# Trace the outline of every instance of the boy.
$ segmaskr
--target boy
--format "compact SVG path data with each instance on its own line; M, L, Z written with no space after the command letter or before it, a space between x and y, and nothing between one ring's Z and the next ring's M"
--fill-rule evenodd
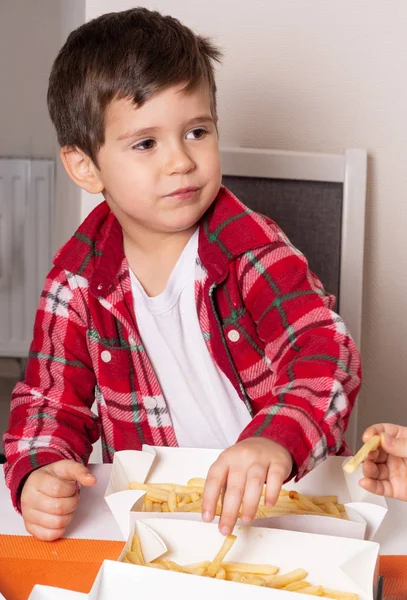
M202 508L204 521L212 521L219 494L224 493L220 530L226 535L233 529L242 503L242 521L252 522L265 481L267 504L273 505L285 479L303 476L328 455L346 452L343 436L360 383L359 355L340 318L332 312L333 300L308 268L304 257L292 246L273 222L251 212L221 185L213 63L221 57L216 47L172 18L141 8L105 15L73 31L55 61L50 78L48 98L50 113L57 131L64 167L75 183L92 194L102 192L106 201L96 208L56 257L41 297L25 380L15 388L9 429L4 438L7 458L6 478L16 507L21 510L28 531L44 540L60 538L78 503L77 484L92 485L95 480L85 467L93 444L101 434L104 462L111 462L116 450L141 448L142 444L225 448L208 473ZM98 419L90 411L95 397L98 404Z

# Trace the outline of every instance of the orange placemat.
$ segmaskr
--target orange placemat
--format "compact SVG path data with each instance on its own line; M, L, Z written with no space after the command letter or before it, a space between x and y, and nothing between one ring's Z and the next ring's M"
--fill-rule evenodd
M42 542L31 537L0 535L0 591L7 600L26 600L36 583L60 587L82 592L88 593L104 559L116 560L122 551L124 543L119 541L107 541L76 539L64 539L53 542Z
M397 597L401 600L402 598L407 599L407 556L389 555L380 557L380 574L384 576L384 598L389 597Z

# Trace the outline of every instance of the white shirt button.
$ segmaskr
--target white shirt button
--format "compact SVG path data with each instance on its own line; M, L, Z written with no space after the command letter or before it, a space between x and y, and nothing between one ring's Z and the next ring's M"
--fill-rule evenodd
M134 346L136 342L135 341L134 337L130 336L129 339L129 344L132 346Z
M237 342L240 338L240 333L236 330L230 330L227 335L230 341L235 342Z
M103 352L102 350L101 357L102 361L106 363L110 362L112 357L110 352L106 350L104 350Z
M145 397L144 400L144 405L146 409L153 409L157 407L157 400L153 397Z

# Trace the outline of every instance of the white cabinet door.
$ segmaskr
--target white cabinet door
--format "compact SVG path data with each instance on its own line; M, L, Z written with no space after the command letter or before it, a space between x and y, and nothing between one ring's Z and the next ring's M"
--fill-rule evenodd
M23 357L27 355L32 335L33 323L45 276L51 265L51 234L54 192L54 162L46 160L22 160L0 159L0 356Z

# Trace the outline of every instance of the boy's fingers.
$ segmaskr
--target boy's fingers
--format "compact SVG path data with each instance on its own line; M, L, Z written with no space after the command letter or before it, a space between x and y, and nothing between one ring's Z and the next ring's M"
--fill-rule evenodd
M51 497L39 492L34 496L32 501L30 504L32 508L48 514L63 516L74 512L78 505L79 501L79 495L75 491L74 495L67 497L61 497L57 498Z
M374 462L383 462L383 452L382 448L379 448L375 450L370 452L366 460L367 460ZM387 456L387 453L384 455Z
M391 483L387 480L378 480L367 478L365 477L359 481L359 485L365 490L374 494L383 496L392 497L393 495L393 491Z
M210 469L207 476L205 484L202 505L202 519L206 522L212 522L216 514L216 506L226 481L228 471L228 467L217 462L215 462Z
M373 425L366 429L363 435L363 441L365 442L369 439L374 435L385 433L395 438L407 438L407 427L401 427L401 426L389 423L382 423Z
M407 458L407 438L398 438L392 437L386 433L381 433L381 444L383 449L389 454L393 456L403 458Z
M367 460L363 465L363 472L364 476L370 479L377 480L387 480L389 477L389 471L388 467L386 463L377 463Z
M25 518L36 525L45 529L57 530L64 529L71 522L74 513L62 516L49 514L43 512L35 509L31 509Z
M363 442L365 442L375 435L379 434L384 431L384 425L382 424L375 424L377 425L373 425L366 429L362 436Z
M48 529L32 523L25 523L26 528L27 532L35 537L40 540L47 541L53 541L60 538L64 534L65 530L64 528L56 529Z
M66 498L75 496L77 492L76 482L59 478L57 476L47 473L41 473L41 477L36 480L36 487L37 491L46 496L57 499L58 498Z
M280 493L283 484L287 476L283 469L274 465L270 465L267 477L266 490L265 502L266 506L272 506L276 503Z
M374 479L378 479L379 475L379 471L378 466L375 462L369 459L362 464L362 466L363 474L365 478Z
M246 474L243 469L230 469L228 474L226 490L223 502L221 518L219 522L219 530L223 535L227 535L231 534L236 523L242 502L243 495L245 491L246 483Z
M58 477L62 479L79 483L85 486L90 486L96 484L96 479L84 465L70 460L64 460L53 463L50 467L53 473Z
M243 497L242 512L242 521L245 523L251 523L255 517L259 504L266 477L266 469L257 467L252 467L248 472L246 484Z

